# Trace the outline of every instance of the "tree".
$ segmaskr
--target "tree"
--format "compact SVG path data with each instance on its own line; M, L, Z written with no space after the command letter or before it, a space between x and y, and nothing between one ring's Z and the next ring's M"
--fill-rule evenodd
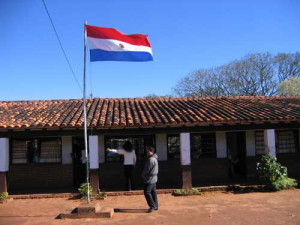
M278 86L278 91L279 95L288 96L300 96L300 77L297 77L293 76L289 78L288 78L280 83L279 88Z
M274 59L270 53L257 53L255 54L250 54L246 56L246 60L250 62L251 68L251 72L250 72L256 79L257 83L255 88L257 89L256 91L257 95L266 96L271 96L277 93L277 83L276 78L274 75L276 74L275 67Z
M221 68L214 68L212 69L201 69L196 71L192 73L180 80L176 87L173 88L173 92L175 92L175 95L183 96L188 97L196 97L203 96L201 97L212 96L221 96L226 95L224 87L223 73L220 73Z
M277 56L276 55L274 60L277 65L278 73L278 77L280 82L290 77L296 77L300 76L300 53L298 52L292 54L280 53Z
M208 69L200 69L184 77L173 89L176 95L190 97L221 96L271 96L276 94L278 84L275 76L276 72L276 64L273 57L270 53L258 53L254 54L249 54L239 60L234 61L219 67Z
M156 98L167 97L171 97L171 95L168 95L160 96L153 93L154 94L149 94L145 96L144 97L144 98L148 98L148 99L152 98Z

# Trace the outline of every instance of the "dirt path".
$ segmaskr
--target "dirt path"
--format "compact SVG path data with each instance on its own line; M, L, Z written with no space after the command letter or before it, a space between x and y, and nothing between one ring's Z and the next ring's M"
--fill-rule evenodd
M280 225L278 224L300 225L300 189L270 193L255 193L239 194L215 192L211 193L205 193L200 196L178 197L174 197L170 195L159 195L159 211L149 214L143 212L148 208L143 196L129 196L109 197L100 203L114 208L121 212L115 213L112 219L91 219L63 220L55 219L56 216L79 205L80 200L54 199L39 199L13 200L4 204L0 204L0 225L26 224L30 225L39 224L78 224L82 225L87 224L111 224L134 225L132 224L155 225L164 224L197 225L201 224L208 225L215 225L219 224L226 225L240 224L251 225L261 224L268 225Z

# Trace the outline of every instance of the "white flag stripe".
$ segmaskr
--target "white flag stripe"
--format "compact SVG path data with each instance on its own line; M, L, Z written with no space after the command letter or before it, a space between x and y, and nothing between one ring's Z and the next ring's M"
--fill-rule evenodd
M150 47L134 45L124 42L112 39L101 39L88 37L89 48L92 49L100 49L108 51L131 51L144 52L148 52L152 54L152 50Z

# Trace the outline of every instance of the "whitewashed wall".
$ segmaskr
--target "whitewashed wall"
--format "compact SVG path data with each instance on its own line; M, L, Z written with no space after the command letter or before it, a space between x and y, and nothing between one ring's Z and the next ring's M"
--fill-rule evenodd
M156 152L158 156L158 160L163 161L168 159L167 144L167 134L156 134Z

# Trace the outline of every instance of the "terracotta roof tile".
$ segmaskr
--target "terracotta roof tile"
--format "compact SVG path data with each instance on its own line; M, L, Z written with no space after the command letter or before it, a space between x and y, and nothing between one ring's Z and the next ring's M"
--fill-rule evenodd
M87 114L88 126L93 128L128 127L133 127L174 126L184 125L184 126L228 124L243 123L282 122L300 121L300 97L224 97L208 98L160 98L110 99L96 98L87 100ZM74 99L70 100L25 101L0 101L0 128L4 129L41 128L52 128L59 127L66 128L83 127L83 103L81 99Z

